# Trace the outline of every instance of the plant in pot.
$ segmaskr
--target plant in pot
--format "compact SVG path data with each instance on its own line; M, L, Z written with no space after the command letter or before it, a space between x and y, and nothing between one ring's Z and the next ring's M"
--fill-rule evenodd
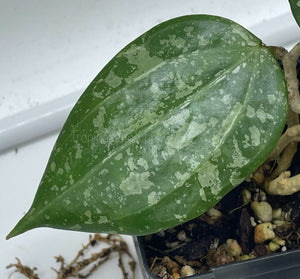
M176 231L173 227L177 225L188 228L171 245L165 256L161 256L162 250L154 247L160 254L153 257L153 266L157 261L165 278L176 278L204 271L200 266L210 259L207 255L197 259L200 268L191 267L191 261L169 252L188 246L198 247L190 237L197 231L200 236L202 228L210 234L212 224L220 224L221 219L225 220L221 233L230 225L236 212L243 214L243 220L252 220L255 242L268 252L284 246L286 241L274 232L275 220L280 228L286 224L281 203L271 202L272 198L265 195L290 195L298 190L300 183L297 175L291 177L289 169L297 149L299 137L299 102L296 64L300 51L300 46L296 45L289 53L280 47L267 47L258 38L236 23L220 17L207 15L189 15L163 22L142 35L124 48L108 63L91 83L73 108L55 144L31 208L6 238L12 237L34 228L43 226L69 230L128 234L137 236L148 235L138 241L161 240L161 236ZM211 252L210 257L217 260L224 256L239 259L247 259L260 254L250 245L246 253L235 238L206 237L204 250ZM299 1L289 1L298 24L300 19ZM239 196L243 197L243 204L233 203ZM250 206L253 213L253 219L246 217ZM175 264L176 272L170 272L170 265ZM245 224L242 233L252 228ZM176 257L181 260L180 264L173 262ZM297 228L293 228L293 234L298 233ZM278 60L283 63L283 72ZM230 214L224 217L226 209ZM162 267L164 261L168 267Z

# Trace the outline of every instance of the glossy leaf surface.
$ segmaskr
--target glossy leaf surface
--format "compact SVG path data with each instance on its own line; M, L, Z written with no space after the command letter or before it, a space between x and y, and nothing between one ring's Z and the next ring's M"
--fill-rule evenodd
M299 27L300 27L300 1L298 0L289 0L289 1L293 15Z
M228 192L250 174L263 162L278 140L285 122L287 105L285 84L281 70L268 48L264 47L259 39L235 23L223 18L205 15L192 15L173 19L156 26L128 45L111 60L88 87L72 111L57 141L31 208L8 237L18 234L35 227L44 226L93 232L115 232L140 235L158 231L186 221L199 215L215 204Z

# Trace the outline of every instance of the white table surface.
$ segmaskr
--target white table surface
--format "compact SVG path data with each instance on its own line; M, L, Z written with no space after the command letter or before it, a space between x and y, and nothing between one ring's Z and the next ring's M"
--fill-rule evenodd
M204 13L219 15L230 18L258 33L267 44L279 39L268 35L274 31L272 24L266 29L259 27L261 23L283 15L289 22L293 21L290 15L285 16L289 10L288 1L284 0L208 0L154 0L150 1L134 0L87 0L83 1L75 0L0 0L0 120L24 111L35 108L65 95L83 90L106 63L121 49L128 43L144 32L158 23L173 17L187 14ZM22 215L29 209L56 137L57 133L33 140L14 149L0 153L0 250L0 278L7 279L11 271L5 268L17 255L25 264L37 267L41 279L55 279L55 274L49 267L57 267L53 257L59 254L71 259L88 237L87 233L70 232L43 228L33 230L7 241L5 237ZM108 278L123 278L115 262L102 267L103 269L90 278ZM134 252L132 237L124 236L132 248ZM139 267L135 278L142 279ZM25 278L16 273L12 278ZM19 134L20 140L25 135Z

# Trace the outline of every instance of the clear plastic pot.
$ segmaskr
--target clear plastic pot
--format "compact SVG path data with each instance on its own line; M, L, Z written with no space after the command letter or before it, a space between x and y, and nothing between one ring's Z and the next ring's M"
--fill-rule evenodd
M282 252L262 257L244 261L238 262L217 267L214 268L209 272L197 275L186 277L184 278L193 279L275 279L296 278L300 278L300 249L291 251ZM151 272L148 266L143 243L142 237L135 237L134 240L137 251L144 278L142 279L160 279Z

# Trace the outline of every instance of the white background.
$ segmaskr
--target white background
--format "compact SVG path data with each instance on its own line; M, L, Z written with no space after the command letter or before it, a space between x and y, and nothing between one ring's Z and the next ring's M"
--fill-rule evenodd
M12 115L34 108L49 101L74 92L81 92L108 61L128 43L153 26L170 18L186 14L205 13L224 16L233 20L248 28L268 43L277 42L278 38L272 34L284 24L282 18L296 30L296 24L289 13L288 0L186 0L182 1L170 0L98 0L48 0L0 0L0 120ZM14 261L14 256L19 257L25 264L38 267L40 279L55 279L55 274L49 267L57 267L53 257L60 253L70 260L88 237L87 233L69 232L47 229L35 229L6 242L5 237L22 215L29 209L53 145L57 136L57 132L34 140L15 149L0 153L0 278L8 278L10 271L4 267ZM103 268L98 274L102 278L122 278L116 262ZM131 237L126 236L130 246L134 250ZM138 268L136 278L142 278ZM16 273L12 278L24 278ZM285 44L293 43L284 39ZM279 16L279 25L271 23L278 21ZM287 35L295 36L294 31ZM20 140L25 135L19 134ZM90 278L100 278L95 275Z

